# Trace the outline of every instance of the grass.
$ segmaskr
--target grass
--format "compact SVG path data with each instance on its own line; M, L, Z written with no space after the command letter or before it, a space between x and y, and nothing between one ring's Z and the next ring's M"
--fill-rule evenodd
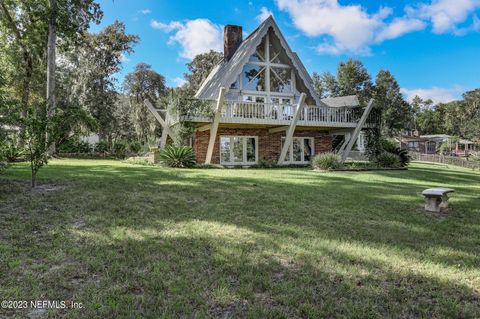
M26 164L15 164L0 180L0 300L72 300L84 304L82 309L50 309L42 318L175 318L179 317L322 318L479 318L480 312L480 173L463 169L416 163L407 171L344 172L320 173L306 169L246 170L197 169L193 170L159 168L105 160L54 160L39 173L40 189L32 191L28 188L29 169ZM433 186L453 187L458 191L450 199L451 208L448 215L436 216L424 213L419 192ZM0 317L23 317L32 310L0 310Z

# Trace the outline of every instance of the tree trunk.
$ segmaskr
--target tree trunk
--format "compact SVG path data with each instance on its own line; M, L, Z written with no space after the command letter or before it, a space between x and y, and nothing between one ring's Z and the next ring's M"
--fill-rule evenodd
M25 68L25 73L23 78L22 89L22 114L23 118L26 118L27 116L29 106L30 90L30 86L33 73L33 63L32 59L30 55L27 51L24 51L24 55L23 59L25 64L24 66Z
M36 186L36 176L37 172L34 168L32 163L31 170L31 188L35 188Z
M51 119L55 113L55 105L56 101L55 96L55 83L56 75L55 77L56 65L56 49L57 27L57 13L58 15L57 0L49 0L50 4L50 15L48 29L48 35L47 58L47 102L47 111L46 113L47 119ZM53 142L50 148L50 153L55 153L55 145ZM47 140L48 142L48 135Z

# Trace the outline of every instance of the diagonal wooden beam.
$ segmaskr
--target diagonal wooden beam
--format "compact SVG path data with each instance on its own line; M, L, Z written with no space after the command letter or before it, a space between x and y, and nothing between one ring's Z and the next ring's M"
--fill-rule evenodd
M163 128L166 124L165 120L162 118L158 112L159 111L155 108L154 107L148 99L144 99L144 104L147 108L157 120Z
M206 157L205 164L210 164L211 162L212 157L218 128L224 102L224 98L226 90L224 87L221 87L219 91L213 122L210 129L210 134L209 143L208 145Z
M162 134L160 140L160 148L161 150L165 148L168 136L170 135L171 137L170 130L171 121L170 112L171 107L169 103L169 105L165 114L165 125L162 130Z
M307 94L303 93L300 96L294 116L286 134L285 141L285 142L282 148L280 156L278 160L278 165L282 165L284 163L285 157L292 142L293 135L296 127L296 125L300 117L301 112L302 112L306 95Z
M339 154L343 154L342 153L345 149L350 139L351 133L352 132L349 132L344 134L344 140L341 146L338 151Z
M358 136L366 121L368 116L372 110L373 106L374 99L371 99L369 102L360 119L356 126L354 131L350 137L349 141L344 150L342 153L342 159L344 162L350 153L352 148L358 137Z
M160 110L154 108L150 101L148 99L144 99L144 104L152 114L155 117L162 127L162 134L160 140L160 149L164 149L167 139L169 135L172 137L170 129L170 120L169 111L168 109L165 116L165 120L161 117L158 111Z

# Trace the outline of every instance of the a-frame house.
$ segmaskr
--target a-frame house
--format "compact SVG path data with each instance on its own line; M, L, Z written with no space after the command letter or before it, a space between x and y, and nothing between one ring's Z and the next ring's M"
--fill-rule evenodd
M333 135L344 135L345 139L339 150L345 158L361 134L361 128L368 124L367 118L372 105L359 112L357 96L320 99L314 91L311 78L296 53L292 51L273 18L269 17L255 30L246 39L242 40L242 27L228 24L224 30L224 60L211 71L196 94L196 98L212 101L214 116L200 113L183 117L182 120L194 123L197 128L193 137L193 146L198 162L205 163L220 164L226 166L247 166L256 164L261 160L275 161L279 164L307 164L315 154L333 150Z

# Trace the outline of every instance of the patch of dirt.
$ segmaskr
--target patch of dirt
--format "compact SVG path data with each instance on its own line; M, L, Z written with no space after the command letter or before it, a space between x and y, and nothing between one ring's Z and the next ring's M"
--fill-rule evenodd
M33 192L42 193L54 191L62 190L66 188L66 185L58 183L52 183L54 182L50 183L43 183L37 184L35 188L32 189Z
M256 293L255 294L255 303L258 303L269 309L274 309L284 314L288 318L296 318L297 316L288 309L288 307L275 301L268 293L264 292L258 292Z
M5 192L6 194L11 193L19 194L19 192L24 193L30 192L35 193L47 193L53 191L57 191L65 189L67 185L63 183L53 182L38 182L35 188L31 188L30 181L20 180L0 180L0 192Z
M48 309L44 309L40 308L41 309L35 309L29 312L27 315L29 319L38 319L44 317L45 314L46 316L47 310Z
M444 209L440 212L439 213L426 211L424 208L424 205L422 204L417 208L417 212L424 215L437 219L441 220L445 219L450 216L454 213L452 209L450 208Z
M81 229L85 227L86 225L85 221L81 219L77 220L72 224L74 225L72 225L74 229Z
M235 303L221 304L217 304L210 306L209 311L209 316L213 318L247 318L248 316L249 305L247 300L242 300Z

